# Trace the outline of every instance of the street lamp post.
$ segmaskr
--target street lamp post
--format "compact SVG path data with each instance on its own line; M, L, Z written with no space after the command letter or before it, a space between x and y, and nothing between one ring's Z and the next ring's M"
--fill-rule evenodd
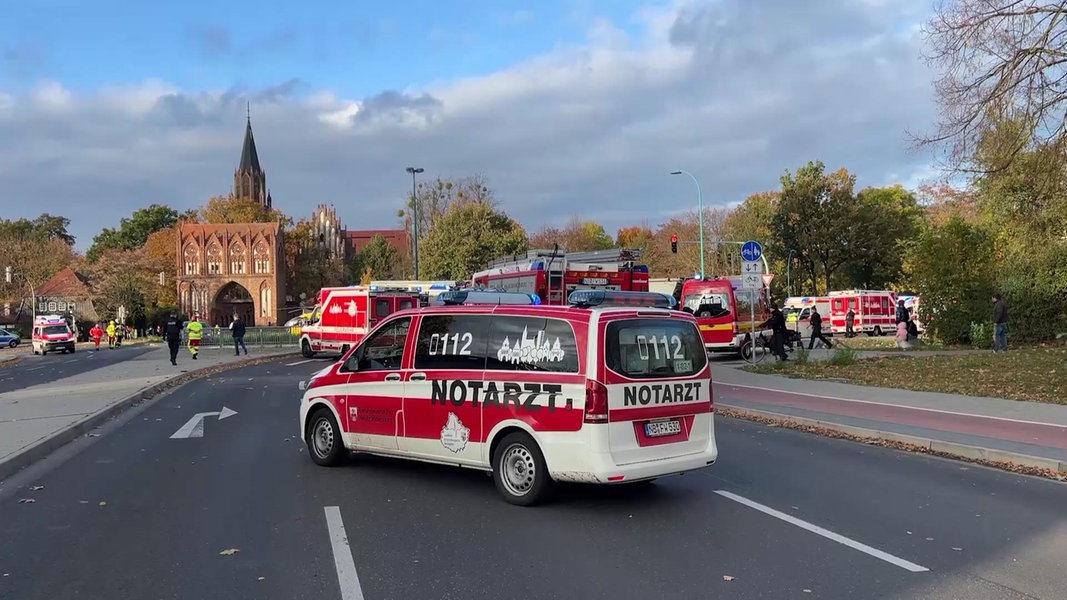
M700 273L702 280L705 276L705 255L703 214L702 197L699 182L696 177L687 171L679 169L671 172L670 175L686 175L690 177L696 186L698 198L698 225L699 229Z
M418 206L416 186L416 175L425 171L420 167L407 167L406 171L412 175L412 210L413 232L413 258L414 276L415 280L419 280L419 264L418 241Z
M790 249L787 260L787 283L788 293L792 296L793 290L791 283L791 271L792 257L797 252L793 249Z

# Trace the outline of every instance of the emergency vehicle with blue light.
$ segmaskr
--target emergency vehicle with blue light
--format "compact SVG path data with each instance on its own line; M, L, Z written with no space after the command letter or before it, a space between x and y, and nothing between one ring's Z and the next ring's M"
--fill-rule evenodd
M324 288L320 290L316 307L306 324L302 325L300 346L302 355L308 359L319 353L338 353L343 355L358 342L377 324L385 317L395 312L420 306L422 293L404 288L390 288L373 285Z
M31 339L31 346L34 354L45 355L49 352L58 351L65 353L73 353L76 349L76 342L74 333L67 319L60 315L38 315L34 318Z

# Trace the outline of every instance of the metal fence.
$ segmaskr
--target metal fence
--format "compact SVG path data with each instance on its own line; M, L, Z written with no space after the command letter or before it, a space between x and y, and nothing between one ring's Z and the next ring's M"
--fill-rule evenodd
M245 345L251 347L285 347L289 346L298 347L300 337L294 334L292 329L284 327L247 327L244 339ZM201 347L225 347L232 348L234 343L231 331L226 328L204 327Z

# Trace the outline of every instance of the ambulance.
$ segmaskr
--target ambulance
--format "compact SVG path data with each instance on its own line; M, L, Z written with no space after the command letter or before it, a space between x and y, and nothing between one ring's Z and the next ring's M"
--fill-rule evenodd
M31 340L31 346L34 354L46 355L48 352L57 351L73 353L76 349L75 335L67 319L60 315L39 315L34 319Z
M676 298L682 311L695 314L707 352L720 352L737 353L747 358L751 348L750 341L755 320L755 329L770 335L769 329L765 331L759 327L770 317L764 288L753 293L742 289L741 278L736 276L707 278L696 277L681 280L677 285Z
M846 317L850 307L855 314L853 332L858 333L866 333L870 336L879 336L894 332L896 325L895 319L898 296L895 292L884 290L846 290L842 291L831 291L829 295L831 306L831 316L830 323L833 334L844 334L846 330Z
M420 306L420 292L400 288L386 288L375 285L358 285L346 287L323 288L319 293L317 304L310 318L301 328L300 339L301 354L308 359L319 353L338 353L343 355L358 342L383 318L395 312Z
M717 462L711 371L694 316L672 309L663 294L650 294L642 300L630 292L584 290L571 293L568 306L535 304L530 294L463 290L440 294L443 305L396 312L386 317L342 359L300 384L299 428L312 460L320 466L342 465L353 451L489 471L499 492L507 502L528 507L542 500L555 482L618 484L642 482L707 467Z
M788 328L798 332L804 338L809 337L811 332L810 321L812 310L816 310L828 325L831 315L831 302L829 297L823 296L812 296L810 297L789 297L784 301L782 309Z

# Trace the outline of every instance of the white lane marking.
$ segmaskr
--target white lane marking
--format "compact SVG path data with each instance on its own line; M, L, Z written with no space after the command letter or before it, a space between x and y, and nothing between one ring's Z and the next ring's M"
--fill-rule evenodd
M38 367L28 368L24 370L27 371L33 371L41 369L46 368L46 366L40 366Z
M714 490L719 495L814 533L912 572L925 572L929 569L879 550L823 528L730 492L723 490Z
M838 401L868 404L921 411L1002 421L1021 424L1036 425L1067 429L1067 425L1043 422L1024 420L970 413L960 412L898 404L847 398L793 391L756 386L724 382L718 385L739 388L743 388L816 398L829 399Z
M284 366L295 366L311 362L315 359L306 359L308 360L304 360L291 363L288 363Z
M200 438L204 437L204 421L207 417L214 416L218 416L218 420L222 420L238 413L223 406L221 411L197 413L192 417L178 430L170 436L170 439L177 439Z
M341 594L342 600L365 600L363 595L347 535L345 531L339 507L335 506L326 506L324 508Z

